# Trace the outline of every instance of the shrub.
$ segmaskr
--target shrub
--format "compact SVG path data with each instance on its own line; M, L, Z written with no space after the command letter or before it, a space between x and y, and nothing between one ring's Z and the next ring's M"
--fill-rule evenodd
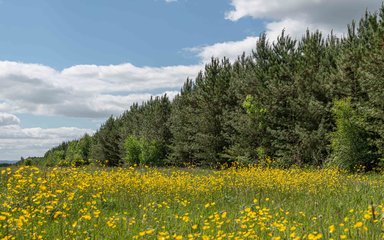
M131 135L132 136L128 136L124 143L124 147L125 153L124 159L128 164L133 165L135 164L140 165L160 165L162 158L162 153L161 146L158 142L154 141L150 141L143 138L139 138Z

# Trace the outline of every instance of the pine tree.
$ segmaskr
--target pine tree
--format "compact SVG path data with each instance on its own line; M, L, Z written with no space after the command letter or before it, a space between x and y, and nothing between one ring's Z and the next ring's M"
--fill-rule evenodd
M384 4L378 15L376 14L366 14L365 18L361 21L359 30L360 38L364 45L363 52L363 58L361 72L360 82L362 89L367 95L367 99L359 103L360 110L364 115L364 119L363 126L369 134L369 141L371 145L371 151L375 152L377 157L376 162L381 160L381 166L384 161L384 71L383 73L384 65Z
M203 165L214 166L226 161L220 157L220 155L228 144L227 143L223 134L223 128L224 118L223 114L225 109L229 102L228 96L230 95L228 91L231 78L231 65L228 59L223 59L221 62L217 59L212 59L211 63L206 65L204 73L201 77L196 79L196 111L195 124L197 131L193 140L196 147L196 152L195 156L198 162Z
M111 115L106 122L101 127L97 136L97 140L100 145L102 154L105 159L100 159L105 165L110 166L117 166L122 164L121 157L120 139L119 130L119 122Z
M271 137L268 148L272 155L280 165L288 166L297 160L291 150L290 147L297 142L297 137L294 133L294 124L297 116L293 110L291 104L293 99L297 97L297 92L294 86L294 74L296 70L297 60L296 41L290 37L285 35L284 30L281 35L272 46L272 50L268 60L270 67L268 70L267 79L265 83L267 96L265 96L263 107L267 113L266 122L267 120L267 132Z
M294 118L294 122L292 128L295 141L288 146L289 157L298 165L306 164L321 165L326 159L328 151L329 140L327 135L332 128L332 117L330 107L332 103L332 99L329 93L330 77L336 70L333 64L334 60L332 55L327 55L326 46L326 41L333 38L332 36L326 40L319 31L311 33L308 30L306 34L298 44L297 68L295 71L295 80L294 84L296 96L290 99L290 104Z
M169 162L176 165L197 165L196 152L196 148L194 144L194 138L196 137L195 114L196 104L196 100L194 96L195 86L192 80L188 79L187 80L182 88L180 94L176 96L173 102L172 107L171 113L169 121L169 125L172 136L170 148ZM201 73L198 75L201 76Z

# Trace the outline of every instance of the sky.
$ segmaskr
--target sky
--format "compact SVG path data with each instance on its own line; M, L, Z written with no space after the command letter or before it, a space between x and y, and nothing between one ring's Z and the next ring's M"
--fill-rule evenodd
M232 61L244 52L250 55L261 33L266 33L272 43L284 29L287 34L299 39L306 30L322 30L326 35L332 31L340 36L345 34L347 25L354 19L359 20L366 10L375 11L381 7L381 1L377 0L193 0L36 0L0 0L0 160L17 160L22 157L41 156L50 148L64 141L76 139L87 133L93 134L110 115L118 116L134 102L142 102L153 96L167 94L171 99L178 93L183 83L188 77L193 79L212 57L227 57Z

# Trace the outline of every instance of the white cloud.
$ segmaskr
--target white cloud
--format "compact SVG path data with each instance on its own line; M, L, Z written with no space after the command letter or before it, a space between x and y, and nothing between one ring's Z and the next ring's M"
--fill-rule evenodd
M380 6L381 2L376 0L339 0L335 1L323 0L271 0L267 1L259 0L231 0L232 10L226 13L226 18L232 21L236 21L245 17L251 17L257 19L262 19L266 21L267 34L273 39L281 33L282 29L285 29L287 33L295 37L301 37L306 29L314 30L318 29L324 31L327 35L332 30L338 34L345 33L347 25L354 19L359 20L366 9L371 10L377 10Z
M285 33L295 38L299 38L303 36L307 29L312 30L320 30L326 35L332 32L340 36L345 33L347 25L354 19L360 19L366 9L373 10L380 8L380 3L375 0L369 0L365 1L359 0L340 0L336 1L322 0L272 0L268 1L258 0L231 0L232 10L226 13L226 19L233 21L237 21L242 18L247 17L264 20L266 33L268 38L273 42L285 29ZM249 36L242 40L217 43L209 45L185 49L197 55L202 63L209 63L212 56L220 58L226 57L233 61L244 52L249 55L255 47L258 37L253 36Z
M79 137L86 133L93 133L93 130L89 129L83 129L71 127L51 128L23 128L19 125L11 125L7 126L0 126L0 140L7 139L15 139L19 140L24 139L38 139L39 141L43 140L56 141L54 140L61 142L70 139L74 139Z
M0 111L14 113L28 113L42 115L59 115L75 117L103 118L112 114L118 114L127 109L132 103L146 101L150 96L180 89L187 77L195 77L200 69L201 65L187 66L149 67L138 67L131 64L125 64L105 66L87 65L79 65L68 68L61 71L57 71L47 66L4 61L0 61Z
M16 160L23 156L25 157L30 156L41 156L50 148L68 140L78 139L86 133L93 134L94 130L70 127L52 128L23 128L19 125L20 121L15 115L3 113L0 116L5 116L4 119L11 119L10 124L2 125L0 127L0 151L1 153L0 160Z
M199 65L186 66L152 67L138 67L131 64L125 64L104 66L88 65L78 65L59 71L44 65L32 64L4 61L0 61L0 159L12 160L24 156L40 156L50 148L59 144L64 141L72 140L80 137L85 133L92 133L91 129L71 128L21 128L20 120L16 115L23 113L38 115L56 115L72 117L83 117L101 121L112 114L117 115L128 109L132 103L137 102L141 103L149 99L151 95L158 96L166 94L172 99L178 92L187 78L194 78L203 67Z
M285 30L285 33L295 38L299 38L303 36L306 32L307 29L314 31L315 30L319 30L324 33L324 37L325 36L330 33L332 29L325 25L319 24L310 23L306 24L302 22L304 21L288 18L280 21L276 21L267 23L266 26L266 33L268 38L275 41L280 34L281 36L282 30ZM344 33L341 31L333 31L333 33L338 35L340 36Z
M214 44L205 46L185 49L196 54L200 59L202 63L208 63L212 57L217 57L221 59L225 57L232 61L236 60L244 51L247 55L251 53L253 49L255 49L256 44L258 37L249 36L243 40L237 41L231 41L219 43Z
M93 134L95 130L79 128L71 127L49 128L22 128L20 125L20 121L18 117L12 114L6 113L0 113L0 160L16 160L23 156L25 157L32 156L41 156L49 149L63 142L79 138L86 133Z
M152 90L158 88L171 88L180 87L187 77L194 77L202 66L182 66L156 67L137 67L131 64L122 64L120 65L101 66L91 65L79 65L65 69L61 72L61 76L67 80L61 84L68 87L73 86L76 90L83 89L92 92L96 91L113 92L125 91L130 92L138 92Z
M167 3L177 2L179 0L165 0L166 4Z
M15 125L19 125L20 123L20 119L16 116L12 114L1 112L0 113L0 127L3 126Z

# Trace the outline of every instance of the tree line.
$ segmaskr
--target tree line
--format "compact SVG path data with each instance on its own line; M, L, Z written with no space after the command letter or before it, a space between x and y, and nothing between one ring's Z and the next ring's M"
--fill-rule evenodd
M60 165L80 165L97 163L109 166L118 166L126 164L143 164L157 166L169 165L182 166L229 166L235 163L269 165L281 167L313 165L317 166L334 165L352 171L359 169L371 170L382 167L384 160L384 6L378 12L365 14L360 21L351 23L345 36L337 37L332 33L326 37L319 31L305 33L301 39L295 40L283 31L276 41L270 42L265 34L261 35L251 55L242 54L233 64L226 58L221 59L213 58L194 79L187 79L178 95L171 101L166 95L152 98L141 104L136 103L118 117L111 116L93 136L85 135L81 139L63 143L49 150L42 159L23 160L29 164Z

